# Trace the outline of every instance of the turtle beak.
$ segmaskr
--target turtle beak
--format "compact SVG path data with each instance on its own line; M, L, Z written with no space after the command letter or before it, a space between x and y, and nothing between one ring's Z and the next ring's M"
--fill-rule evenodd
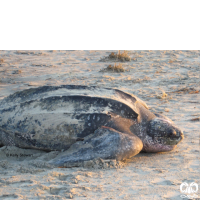
M184 138L183 131L179 129L175 129L171 131L170 134L170 139L174 141L176 144L176 145L181 142Z
M183 138L184 139L183 131L177 128L177 129L172 130L171 135L170 133L170 137L176 139L180 138L180 142Z
M184 138L184 135L182 129L180 133L181 140L185 139Z
M180 142L184 139L184 135L182 130L180 130L176 132L176 138L179 138L180 139L179 143Z

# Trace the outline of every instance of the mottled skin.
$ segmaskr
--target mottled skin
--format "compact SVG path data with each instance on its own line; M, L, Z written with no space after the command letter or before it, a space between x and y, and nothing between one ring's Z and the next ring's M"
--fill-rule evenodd
M107 88L67 85L61 86L47 86L21 91L7 97L0 102L0 146L8 146L12 145L24 148L28 148L39 149L48 151L57 150L66 150L53 160L49 162L58 166L63 166L67 163L74 163L81 162L97 158L124 160L137 154L141 151L152 152L158 152L169 151L175 148L178 143L183 139L183 133L170 119L164 116L150 112L146 104L135 96L118 90Z

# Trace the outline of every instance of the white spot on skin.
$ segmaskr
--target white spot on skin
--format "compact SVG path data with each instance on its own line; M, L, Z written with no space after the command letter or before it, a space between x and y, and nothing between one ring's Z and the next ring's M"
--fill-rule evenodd
M93 119L95 119L95 115L94 114Z
M88 117L88 120L90 120L90 114Z
M88 123L88 126L91 126L91 123Z

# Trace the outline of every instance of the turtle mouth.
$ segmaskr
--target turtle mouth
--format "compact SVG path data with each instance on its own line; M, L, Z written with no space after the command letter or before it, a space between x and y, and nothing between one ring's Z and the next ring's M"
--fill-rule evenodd
M147 136L143 142L143 151L148 152L156 153L157 152L165 152L174 150L176 148L177 144L181 142L184 138L183 133L179 134L179 136L175 137L161 137L163 136L157 137L152 138Z
M184 138L184 137L182 130L179 134L174 136L175 135L173 135L167 139L169 143L167 144L171 145L174 145L175 143L175 145L182 141Z
M175 146L179 143L184 139L184 136L182 132L179 133L179 134L166 137L159 136L155 137L153 137L153 139L155 143L164 145L169 146Z
M170 151L176 148L177 144L181 142L184 138L183 132L178 130L175 131L177 132L172 132L173 134L169 135L171 134L166 135L166 133L164 136L160 134L159 136L157 135L153 137L148 136L148 137L145 138L143 145L143 151L148 152L165 152Z
M170 146L176 145L183 140L182 139L181 137L177 138L167 138L166 140L166 144L168 145L172 145Z
M170 136L165 138L164 140L165 140L166 145L172 145L170 146L176 145L181 142L184 138L183 132L182 131L177 134L175 136L174 134Z

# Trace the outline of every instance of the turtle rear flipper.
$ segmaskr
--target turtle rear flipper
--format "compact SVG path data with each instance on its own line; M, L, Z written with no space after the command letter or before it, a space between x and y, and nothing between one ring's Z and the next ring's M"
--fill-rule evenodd
M16 131L14 131L6 130L0 127L0 146L14 146L22 148L30 148L37 149L35 143L36 143L34 139L30 139L32 138L28 135L23 135L23 134Z
M15 142L13 138L14 133L11 132L4 129L0 127L0 146L15 146Z
M131 135L116 131L117 130L107 127L103 126L95 131L94 133L84 138L84 141L79 141L75 143L67 150L49 162L54 165L62 167L63 166L78 166L85 161L92 160L97 158L108 159L115 159L121 161L132 157L137 154L142 150L143 146L142 142L136 135Z

